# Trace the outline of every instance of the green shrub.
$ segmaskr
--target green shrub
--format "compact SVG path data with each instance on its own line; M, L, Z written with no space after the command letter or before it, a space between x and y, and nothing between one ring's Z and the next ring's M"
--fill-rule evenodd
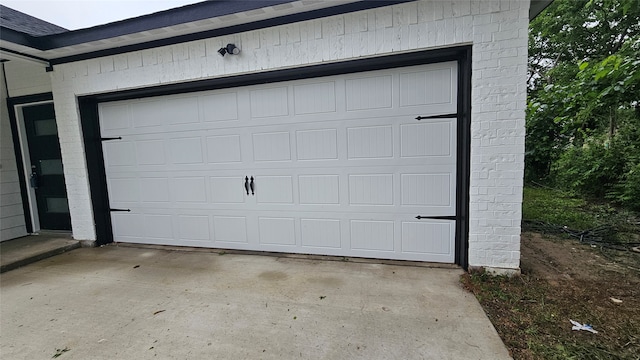
M603 198L610 193L623 179L627 162L625 154L626 147L617 142L613 142L608 145L601 141L590 141L581 147L571 147L561 155L557 162L552 167L553 174L557 185L579 195L598 198Z
M640 163L638 163L625 173L622 179L613 189L608 197L620 203L630 209L640 211Z
M552 175L556 186L569 191L573 194L589 198L606 199L611 200L632 210L640 210L640 136L637 126L631 126L627 123L610 143L597 139L590 138L582 147L572 146L565 150L559 158L552 166Z

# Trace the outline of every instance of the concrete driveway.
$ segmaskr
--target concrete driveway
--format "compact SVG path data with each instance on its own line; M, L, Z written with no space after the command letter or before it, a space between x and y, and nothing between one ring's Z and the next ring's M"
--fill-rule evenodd
M2 274L0 278L0 359L130 359L493 359L510 359L506 349L475 298L460 287L458 279L463 270L265 256L176 251L157 249L108 246L100 248L82 248Z

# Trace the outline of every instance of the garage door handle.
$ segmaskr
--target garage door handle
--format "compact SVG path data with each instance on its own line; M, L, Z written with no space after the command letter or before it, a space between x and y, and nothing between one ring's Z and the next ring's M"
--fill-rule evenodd
M246 194L249 195L249 178L246 176L245 178L244 187L246 191Z
M254 189L255 190L254 178L253 175L250 179L250 184L251 194L254 195L255 195Z

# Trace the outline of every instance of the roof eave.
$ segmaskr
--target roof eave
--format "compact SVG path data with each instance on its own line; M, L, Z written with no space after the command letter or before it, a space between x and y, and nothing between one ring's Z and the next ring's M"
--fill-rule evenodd
M245 31L268 26L274 22L288 23L294 21L333 15L337 13L354 11L405 2L414 0L394 0L362 1L346 0L330 7L248 23L205 31L198 34L182 35L129 45L115 47L111 49L95 50L74 54L58 56L45 55L48 50L56 49L129 34L143 32L158 28L174 26L190 21L198 21L204 19L210 19L213 10L222 11L218 16L232 16L238 12L258 10L271 6L285 6L297 0L262 0L255 2L237 2L236 1L219 1L198 3L135 18L85 29L44 36L34 36L3 27L0 32L0 42L7 44L14 44L18 47L34 49L27 51L29 56L38 56L48 59L53 64L80 60L117 53L170 44L188 39L194 40L198 38L224 35L232 32ZM552 0L531 0L528 19L532 20L554 1ZM221 4L227 4L227 7L220 8ZM243 3L243 7L239 8L238 3Z
M12 43L18 45L20 45L36 49L39 49L40 42L39 38L35 37L31 35L8 28L0 25L0 40Z
M255 0L249 1L219 0L217 1L206 1L137 17L114 22L84 29L80 29L64 33L44 36L44 47L40 50L48 50L106 39L110 38L179 25L185 23L232 15L247 11L259 10L268 7L282 5L297 0ZM225 9L224 4L232 5Z
M531 0L530 4L529 13L529 20L532 20L548 7L554 0Z

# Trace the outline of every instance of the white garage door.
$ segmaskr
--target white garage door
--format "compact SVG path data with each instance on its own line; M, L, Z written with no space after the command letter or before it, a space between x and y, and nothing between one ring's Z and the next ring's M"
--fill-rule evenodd
M104 103L98 108L102 138L121 138L103 141L103 150L112 220L114 240L120 242L173 245L445 262L454 262L455 219L415 219L417 215L432 217L456 216L456 118L415 120L416 116L425 116L457 113L457 64L450 62L186 94Z

